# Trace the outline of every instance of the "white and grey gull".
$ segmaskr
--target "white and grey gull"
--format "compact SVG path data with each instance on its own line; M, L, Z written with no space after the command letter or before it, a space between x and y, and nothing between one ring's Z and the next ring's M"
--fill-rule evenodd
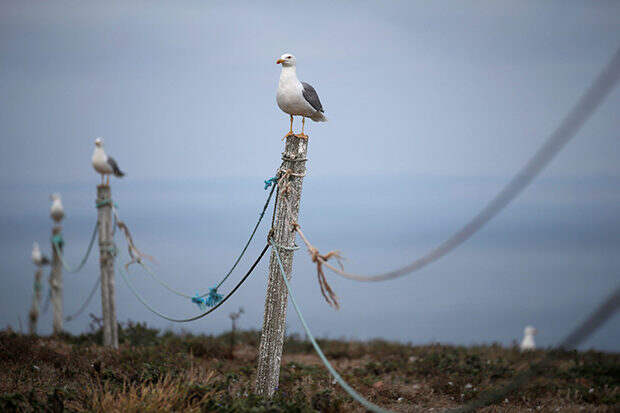
M286 136L293 135L293 116L302 116L302 129L301 134L296 136L307 138L304 132L305 118L307 117L317 122L324 122L328 120L324 115L324 111L316 90L309 84L304 82L300 82L296 73L296 57L289 53L285 53L275 62L282 65L282 69L278 85L276 97L277 103L281 110L290 115L290 130Z
M58 223L64 218L64 210L60 194L58 193L52 193L50 197L52 204L50 208L50 215L53 220Z
M120 178L126 175L120 169L118 165L114 159L107 155L103 147L103 139L98 137L95 141L95 148L92 157L92 165L97 172L101 174L101 184L104 185L104 176L107 176L107 180L106 185L109 185L109 176L113 174L115 176Z
M42 253L39 246L38 242L35 241L33 244L33 247L31 255L32 260L34 264L38 267L40 267L44 265L48 265L50 262L49 258Z
M527 351L536 349L535 341L533 336L537 334L537 329L532 326L527 325L524 329L524 337L520 345L520 351Z

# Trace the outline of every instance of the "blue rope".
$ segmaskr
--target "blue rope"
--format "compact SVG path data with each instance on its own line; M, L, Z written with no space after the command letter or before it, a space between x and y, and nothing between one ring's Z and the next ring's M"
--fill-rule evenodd
M62 248L64 245L64 240L61 233L55 234L57 235L52 236L51 240L54 245L60 247L58 248Z
M274 184L278 183L277 182L277 177L275 176L264 181L265 186L264 187L265 191L266 190Z
M338 373L329 362L316 341L309 328L302 314L292 293L289 282L284 270L278 247L270 238L269 242L272 246L276 257L282 278L287 288L289 295L291 301L304 329L314 348L324 364L334 378L349 395L369 410L378 413L391 413L391 411L382 408L366 399L354 390Z
M99 208L107 205L111 205L118 209L118 205L108 198L109 199L103 199L100 201L96 201L96 208Z
M202 311L206 310L206 307L205 298L201 297L198 292L197 294L196 292L196 296L192 297L191 300L193 303L197 304L200 310Z
M217 292L217 286L213 286L215 287L209 289L209 293L207 297L205 302L208 307L212 307L216 305L222 300L223 296Z

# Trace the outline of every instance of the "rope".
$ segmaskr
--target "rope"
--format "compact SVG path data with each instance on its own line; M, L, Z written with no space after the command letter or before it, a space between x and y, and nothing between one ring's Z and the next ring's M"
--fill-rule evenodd
M598 329L620 309L620 286L580 325L576 328L559 344L558 348L570 349L579 345ZM390 411L379 407L367 400L353 389L336 371L326 358L311 332L296 301L285 273L277 245L270 239L270 243L274 249L280 272L288 291L292 303L306 333L319 357L334 378L348 394L366 408L375 412L385 413ZM451 413L466 413L473 412L480 408L504 399L506 395L522 386L530 378L546 368L553 357L552 352L548 352L547 356L543 361L532 366L526 371L516 376L511 383L498 390L488 392L476 400L463 407L445 411Z
M144 300L129 281L123 266L119 267L119 271L126 284L139 301L150 311L156 315L169 321L182 323L194 321L206 316L214 311L226 302L246 280L261 260L270 246L266 245L256 260L244 276L237 284L217 305L205 312L199 315L193 317L182 319L173 318L157 311Z
M361 275L347 272L323 261L324 265L343 277L354 280L368 282L383 281L400 277L421 269L445 256L470 238L510 203L528 186L577 133L614 87L620 76L620 49L617 49L611 60L556 129L534 155L511 180L487 205L481 212L444 242L410 264L395 270L375 275Z
M92 299L95 293L98 289L100 285L101 279L102 278L98 277L95 284L92 289L87 298L80 308L73 314L66 317L64 321L69 322L73 320L77 317L85 310Z
M219 303L223 296L217 292L221 286L229 277L235 269L246 252L257 231L269 205L277 184L277 178L273 177L265 181L265 189L272 185L271 190L263 207L258 219L248 240L232 266L220 282L219 282L206 293L192 296L176 289L157 276L154 271L141 260L135 259L132 255L132 261L125 266L127 270L130 264L134 262L138 263L152 278L170 292L179 296L189 299L201 308L202 305L212 307Z
M231 268L222 280L215 286L215 291L224 283L234 270L244 255L252 240L255 235L268 207L273 194L277 184L277 180L275 185L273 185L261 212L258 220L254 227L252 232L249 238L244 247ZM211 293L210 291L200 296L205 297Z
M581 343L592 334L617 312L620 307L620 287L617 287L615 291L582 323L576 328L559 344L558 348L572 349ZM548 368L549 364L552 359L552 352L548 352L546 357L540 362L532 366L527 370L519 374L508 384L499 389L487 392L474 401L463 407L449 410L446 412L453 413L467 413L475 411L483 407L504 399L506 395L516 390L524 384L531 378Z
M76 267L72 267L67 264L64 258L62 250L64 243L64 241L61 234L57 234L52 237L52 243L53 247L57 254L64 269L69 273L76 273L80 271L86 263L88 259L94 243L98 229L98 221L94 228L85 254L80 263Z
M366 399L352 388L338 373L329 362L316 341L305 320L292 292L289 282L285 274L278 247L274 242L270 240L270 243L273 247L282 278L287 288L291 301L305 331L319 357L325 366L342 388L353 398L369 410L379 413L387 413L391 411L382 408Z

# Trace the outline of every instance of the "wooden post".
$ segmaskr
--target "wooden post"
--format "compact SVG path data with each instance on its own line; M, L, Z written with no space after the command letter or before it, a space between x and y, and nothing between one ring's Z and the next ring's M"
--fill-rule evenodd
M39 314L40 313L39 309L41 300L42 287L41 283L42 273L42 268L38 266L35 275L33 290L33 297L32 302L31 309L29 313L29 332L31 335L35 335L37 330L37 326Z
M271 397L278 385L285 329L288 294L286 287L281 277L278 263L274 251L272 251L269 268L269 276L265 304L263 325L259 350L256 389L257 394ZM293 228L293 222L297 222L303 179L306 169L305 163L307 156L308 140L290 134L286 139L282 168L285 171L290 169L294 175L289 176L290 190L285 194L280 194L276 220L274 226L275 232L272 236L278 245L286 248L279 250L286 276L290 279L291 275L296 233Z
M52 258L51 271L49 280L51 295L50 293L53 312L53 334L56 335L61 333L63 329L63 289L62 268L62 264L60 260L59 252L62 253L63 245L62 243L57 243L56 247L54 238L61 235L62 231L62 226L58 223L52 228L52 248L53 254Z
M116 316L114 282L114 266L115 246L113 236L112 203L110 186L106 185L98 185L97 190L98 220L99 230L100 265L101 273L101 283L103 326L103 345L118 348L118 328Z

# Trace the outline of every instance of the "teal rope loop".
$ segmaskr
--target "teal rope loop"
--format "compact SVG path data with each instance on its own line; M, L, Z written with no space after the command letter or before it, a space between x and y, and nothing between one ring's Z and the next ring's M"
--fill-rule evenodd
M181 319L173 318L159 312L146 302L130 282L125 271L125 267L121 265L119 268L119 272L127 285L136 298L150 311L154 314L169 321L181 323L194 321L204 317L213 312L226 302L241 286L251 274L261 260L270 246L267 244L244 276L235 286L217 305L201 314L189 318Z
M275 176L272 177L264 181L264 189L266 190L274 184L277 184L277 177Z
M55 234L57 235L52 236L51 241L54 245L60 247L58 248L63 248L64 244L64 240L61 233Z
M113 199L109 199L109 198L107 199L103 199L100 201L96 201L95 206L96 204L96 208L99 208L107 205L111 205L118 209L118 205L111 200Z
M281 260L278 246L270 238L269 242L272 247L276 257L282 278L288 291L290 299L299 318L303 327L315 350L324 364L325 366L339 384L350 396L361 404L367 409L377 413L391 413L391 411L382 408L366 399L352 388L338 373L329 362L316 341L309 328L300 310L294 297Z

